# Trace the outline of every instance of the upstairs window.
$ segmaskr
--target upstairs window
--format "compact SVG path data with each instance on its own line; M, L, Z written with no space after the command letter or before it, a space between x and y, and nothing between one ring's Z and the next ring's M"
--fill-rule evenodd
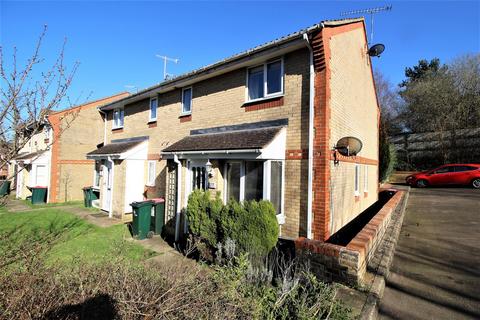
M253 101L283 94L283 60L277 60L275 61L266 63L260 66L247 69L247 101Z
M191 113L192 103L192 88L190 87L191 88L186 88L182 90L182 114L189 114Z
M114 129L123 128L124 124L124 110L122 109L115 109L113 113L113 122L112 129Z
M150 122L158 120L157 119L157 112L158 102L157 98L154 98L150 99L150 105L149 120Z

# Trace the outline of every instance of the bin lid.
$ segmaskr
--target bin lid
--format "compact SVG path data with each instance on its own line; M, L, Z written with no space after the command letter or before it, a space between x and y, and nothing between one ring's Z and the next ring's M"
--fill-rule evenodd
M32 186L34 187L29 187L32 189L47 189L47 186Z
M134 208L139 208L144 206L151 205L149 206L153 205L153 202L150 200L147 200L143 201L136 201L131 203L130 205Z
M156 198L148 199L154 202L155 203L164 203L165 201L165 199L161 197L160 198Z

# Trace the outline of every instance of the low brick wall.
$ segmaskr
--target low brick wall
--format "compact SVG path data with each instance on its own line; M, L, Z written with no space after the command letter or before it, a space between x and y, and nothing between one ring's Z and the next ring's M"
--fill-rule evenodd
M397 191L382 208L346 246L342 246L315 240L311 240L303 237L296 239L295 244L297 255L303 259L308 259L312 273L314 273L320 278L326 281L344 282L350 284L357 284L361 283L366 272L368 262L373 256L387 229L393 212L401 202L404 195L404 191Z

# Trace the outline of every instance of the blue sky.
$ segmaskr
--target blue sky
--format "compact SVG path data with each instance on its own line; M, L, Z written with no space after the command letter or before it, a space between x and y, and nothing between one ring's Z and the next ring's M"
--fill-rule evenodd
M414 65L419 59L439 57L442 62L447 62L460 54L480 52L480 1L375 1L345 1L275 2L271 1L215 2L160 2L156 1L142 2L113 1L85 2L64 1L50 2L36 1L32 2L0 0L0 41L8 61L12 46L17 46L20 58L25 59L31 52L44 23L48 25L48 33L41 52L48 62L56 56L65 36L68 40L66 54L67 62L79 61L81 64L69 94L73 99L98 98L126 90L125 85L134 85L141 89L160 82L163 76L163 62L154 55L159 54L180 58L180 64L168 64L168 72L177 75L224 58L252 47L314 24L322 20L340 18L340 12L393 4L392 11L376 15L374 41L384 43L387 49L379 59L374 58L374 67L379 69L395 84L403 79L405 67Z

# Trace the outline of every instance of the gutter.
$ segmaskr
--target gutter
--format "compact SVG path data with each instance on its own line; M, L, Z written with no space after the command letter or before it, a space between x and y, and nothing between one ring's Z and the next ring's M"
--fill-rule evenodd
M174 155L174 157L179 155L198 154L204 155L205 154L219 154L217 153L224 154L246 153L261 153L263 149L237 149L231 150L225 149L227 150L213 150L191 151L178 151L166 152L162 152L162 155Z
M308 145L308 175L307 198L307 238L310 239L312 238L312 226L313 186L313 146L314 124L314 103L315 91L314 82L315 80L314 63L313 49L308 38L308 34L303 32L303 38L305 41L310 53L310 62L309 95L309 122Z

